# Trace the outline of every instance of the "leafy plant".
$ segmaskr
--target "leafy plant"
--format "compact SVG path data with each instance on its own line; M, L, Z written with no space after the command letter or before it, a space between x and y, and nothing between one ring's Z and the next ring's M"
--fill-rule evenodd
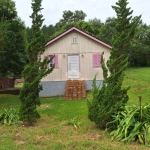
M0 114L0 123L6 125L11 125L15 123L18 123L19 121L19 116L17 111L15 110L17 109L15 109L11 107L12 108L4 109L3 108L3 112Z
M147 104L143 106L141 104L141 100L140 103L140 108L134 105L132 106L126 106L112 116L113 120L113 121L108 123L107 126L107 130L113 129L114 130L110 133L112 136L112 140L115 139L124 142L128 143L132 141L137 141L140 143L150 146L150 105L148 104Z
M61 125L73 125L75 129L81 128L80 127L81 122L78 121L77 117L75 117L71 119L70 120L60 124Z

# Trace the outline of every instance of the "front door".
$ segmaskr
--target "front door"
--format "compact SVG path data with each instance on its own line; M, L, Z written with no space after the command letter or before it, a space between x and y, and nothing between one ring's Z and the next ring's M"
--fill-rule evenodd
M69 56L68 57L68 78L71 79L75 79L79 78L79 55L71 55Z

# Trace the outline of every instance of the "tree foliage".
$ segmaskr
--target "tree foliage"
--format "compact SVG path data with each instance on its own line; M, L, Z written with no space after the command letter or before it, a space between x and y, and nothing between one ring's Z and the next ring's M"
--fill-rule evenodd
M49 26L44 25L42 28L42 29L44 36L44 41L45 45L50 39L50 35L51 37L55 32L55 27L53 25L49 25Z
M50 36L49 40L50 40L56 37L67 30L73 27L75 27L89 34L94 36L94 29L92 23L83 21L79 21L81 22L71 22L64 25L61 29L57 31L52 35Z
M36 121L40 116L37 110L36 109L37 105L40 105L39 93L42 88L42 86L40 84L40 80L45 76L50 73L54 69L54 65L50 68L48 70L47 65L53 58L50 60L49 61L46 57L42 62L41 59L41 53L42 55L44 51L43 34L41 30L41 28L43 21L44 21L43 16L40 12L42 10L41 5L42 0L32 0L32 6L33 12L31 16L30 16L32 19L32 38L27 50L28 59L28 63L25 67L22 74L23 74L24 80L24 84L21 90L20 95L19 97L21 102L20 113L20 117L22 121L26 122L30 125Z
M141 21L141 23L139 25L134 38L129 49L129 58L130 66L135 66L139 67L150 66L150 50L149 46L150 40L150 26L148 26Z
M79 22L84 20L86 16L86 14L81 10L77 10L74 12L73 12L69 10L67 11L63 11L63 15L61 16L64 18L60 19L61 20L57 23L56 24L55 26L57 30L61 29L61 27L68 23L75 22Z
M25 64L26 64L26 57L25 52L27 44L26 37L26 32L24 23L18 18L17 13L15 7L15 2L11 0L0 0L0 44L0 69L1 77L5 77L9 76L15 78L17 78L21 76L21 73Z
M101 27L99 30L97 37L102 40L106 43L112 45L112 38L116 31L115 27L117 22L116 23L116 18L112 17L114 18L109 18L111 17L107 18L105 22Z
M118 0L120 1L116 2L116 6L112 6L112 8L116 11L117 17L116 21L117 23L115 27L116 32L113 36L112 41L112 48L110 58L105 65L105 61L103 57L102 57L101 61L103 73L104 80L101 89L97 90L92 102L89 102L89 119L102 127L106 127L106 124L112 120L111 116L127 103L128 99L127 91L129 90L129 87L125 88L122 87L122 83L124 78L124 72L128 65L128 58L127 51L129 47L130 41L133 38L140 16L138 18L131 22L132 17L131 15L133 11L129 10L131 9L126 7L128 3L127 0Z

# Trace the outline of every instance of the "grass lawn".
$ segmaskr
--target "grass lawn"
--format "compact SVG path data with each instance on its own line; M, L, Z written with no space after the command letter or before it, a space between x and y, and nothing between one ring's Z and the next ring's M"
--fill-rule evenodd
M61 97L57 97L53 98L41 98L41 105L38 109L41 115L41 117L35 125L31 127L26 127L21 124L17 125L8 126L0 125L0 150L53 150L148 150L149 148L145 146L134 143L126 144L119 142L115 141L111 141L111 138L107 132L99 129L96 125L88 120L87 115L88 115L86 99L80 100L65 100ZM125 79L123 85L131 87L128 93L130 99L128 103L138 105L138 96L140 95L142 96L143 104L148 103L150 96L150 76L147 74L150 74L150 68L133 68L127 70ZM17 109L19 109L20 102L19 101L18 96L10 95L0 95L0 110L3 108L7 108L13 106ZM69 123L76 116L77 122L81 122L80 128L76 129L73 125ZM88 99L92 98L91 93L88 93Z
M150 99L150 68L131 68L126 71L126 75L123 85L126 86L130 86L130 91L129 89L128 94L130 99L129 100L129 104L132 104L139 105L138 97L141 96L142 96L142 102L143 104L148 103L149 103Z

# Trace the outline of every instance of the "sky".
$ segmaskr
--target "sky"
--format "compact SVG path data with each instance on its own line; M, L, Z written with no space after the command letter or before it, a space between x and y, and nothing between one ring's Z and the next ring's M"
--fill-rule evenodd
M67 10L71 10L73 12L76 10L82 10L87 16L85 19L85 21L89 21L87 20L96 18L99 19L103 22L105 22L108 17L116 17L116 13L115 12L112 8L111 6L116 4L115 3L119 0L43 0L42 3L42 7L44 8L41 13L43 14L45 20L43 24L49 26L50 24L54 25L62 18L63 12L63 11ZM133 12L132 17L142 15L142 21L148 25L150 25L150 14L149 16L150 10L150 0L128 0L129 4L128 5L129 8L130 6L132 11L133 9ZM18 16L24 21L26 26L30 27L32 23L31 18L29 17L32 13L31 4L31 0L14 0L16 5L16 9L18 13Z

